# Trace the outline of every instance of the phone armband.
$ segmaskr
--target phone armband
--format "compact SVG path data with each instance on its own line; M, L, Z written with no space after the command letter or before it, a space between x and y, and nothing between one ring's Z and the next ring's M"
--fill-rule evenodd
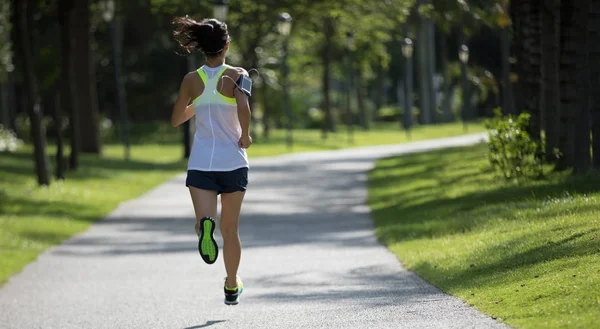
M241 75L237 82L236 81L236 86L245 94L249 97L251 96L253 82L252 79L245 75Z

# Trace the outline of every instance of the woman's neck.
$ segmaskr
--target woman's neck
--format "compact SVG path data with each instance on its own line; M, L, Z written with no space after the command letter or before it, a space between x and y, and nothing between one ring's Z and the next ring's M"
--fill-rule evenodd
M209 67L218 67L225 64L225 60L224 56L223 58L207 58L206 61L206 65Z

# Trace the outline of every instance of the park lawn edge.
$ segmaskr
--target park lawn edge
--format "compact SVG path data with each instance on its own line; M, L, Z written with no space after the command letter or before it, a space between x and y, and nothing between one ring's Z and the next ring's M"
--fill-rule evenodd
M591 173L583 177L574 177L566 172L549 173L546 180L509 183L497 178L487 164L485 143L474 146L448 149L381 159L369 174L368 200L378 240L393 252L404 266L443 291L457 297L486 314L516 328L591 328L600 321L600 239L599 235L600 219L600 174Z

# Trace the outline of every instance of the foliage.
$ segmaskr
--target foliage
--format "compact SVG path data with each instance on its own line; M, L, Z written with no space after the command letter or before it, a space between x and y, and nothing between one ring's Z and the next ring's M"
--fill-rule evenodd
M23 143L23 141L17 137L17 135L11 130L6 128L0 124L0 153L4 152L15 153Z
M342 90L348 78L348 51L346 47L346 32L354 31L353 64L352 69L362 89L370 91L366 98L374 97L373 90L388 83L378 81L389 75L395 82L401 75L403 63L399 50L402 28L415 4L416 0L391 0L372 2L353 0L331 1L289 0L268 0L262 1L237 0L229 2L229 12L226 21L230 29L232 41L228 60L230 64L258 70L261 76L255 76L256 86L254 112L260 117L266 102L280 97L281 52L283 38L277 32L277 14L286 11L293 17L292 33L289 38L289 57L292 100L303 120L308 120L307 113L309 108L323 108L323 98L320 92L322 82L322 54L325 36L323 22L331 18L334 23L333 35L331 39L332 101L336 103L336 93ZM174 16L187 15L199 19L213 16L213 5L210 1L172 0L128 1L118 0L116 17L123 17L122 38L122 57L124 80L127 91L127 100L132 120L166 120L182 78L189 68L185 58L176 55L176 44L171 35L171 21ZM46 98L54 94L59 78L60 37L55 26L56 2L37 1L31 9L34 17L32 38L36 47L35 56L36 74L39 78L41 92ZM91 2L93 46L100 112L112 118L117 107L112 52L112 40L108 25L102 18L101 7L95 2ZM447 0L418 8L438 15L447 10L459 11L456 1ZM284 113L276 103L269 107L271 119L280 121ZM301 98L294 95L317 94L305 102L298 102ZM192 65L199 66L203 61L199 54ZM10 42L0 42L1 48L7 48ZM389 104L394 102L384 96L382 102ZM452 25L459 21L455 12ZM268 86L268 92L262 93L262 86ZM0 22L6 32L9 25ZM385 89L389 96L395 92ZM438 24L444 23L440 17ZM4 34L0 31L0 41ZM337 108L340 104L331 104ZM0 50L1 59L4 52Z
M395 122L399 124L401 121L401 117L405 116L405 108L398 106L384 106L377 111L376 121L385 122ZM413 117L413 122L416 122L419 115L420 111L417 107L413 107L412 115Z
M12 62L12 52L10 40L11 27L10 16L10 1L0 1L0 84L6 79L8 73L12 72L14 70L14 66Z
M508 180L513 180L517 181L521 178L526 177L540 178L544 175L543 168L544 148L541 142L532 139L527 131L530 117L529 113L522 113L518 116L510 115L503 116L500 109L496 109L494 117L485 121L485 126L489 133L489 137L488 146L489 150L488 157L490 163L495 170Z

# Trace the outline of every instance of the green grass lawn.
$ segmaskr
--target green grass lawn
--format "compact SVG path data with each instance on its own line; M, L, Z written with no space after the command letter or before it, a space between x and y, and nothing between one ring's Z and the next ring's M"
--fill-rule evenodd
M451 149L380 160L369 176L369 200L378 238L394 252L405 266L441 289L466 301L480 310L518 328L598 328L600 322L600 174L590 174L584 177L573 177L568 173L551 173L546 180L523 183L519 186L497 179L487 166L485 144L472 147Z
M462 125L457 123L449 124L443 124L418 127L412 130L410 141L407 137L405 131L398 128L400 124L394 123L392 124L378 124L368 131L362 131L358 127L354 129L354 136L352 144L349 141L349 135L345 127L340 126L336 133L329 133L328 138L323 140L320 132L313 130L298 130L293 132L294 142L293 151L297 152L327 150L332 150L353 147L405 143L405 142L462 135L464 132ZM285 130L276 130L268 140L265 140L260 137L256 137L256 143L249 151L250 156L268 156L276 154L288 153L289 151L286 145L286 134ZM468 127L468 133L475 133L485 131L482 123L471 123Z
M182 160L183 148L180 144L181 130L162 124L147 124L134 127L132 142L132 158L130 162L123 161L123 148L115 144L105 145L102 156L85 155L81 157L81 168L77 172L69 173L65 182L54 182L47 188L38 188L34 176L31 146L26 146L15 154L0 154L0 284L19 271L45 249L61 242L73 235L83 231L94 221L105 216L121 202L137 197L175 175L185 172L186 161ZM346 147L406 142L405 134L395 125L378 125L369 132L355 131L355 144L348 144L344 130L330 136L323 142L318 131L301 130L295 132L295 145L292 151L308 151L337 149ZM248 151L250 157L269 156L290 152L285 145L285 131L275 130L269 140L256 139L255 143ZM416 128L413 133L413 140L460 135L463 131L460 123ZM469 132L483 131L482 124L471 124ZM54 154L54 148L50 147L49 154Z
M293 138L293 148L289 150L286 143L287 131L280 129L272 130L267 140L260 134L253 134L254 144L248 151L250 157L269 156L295 152L330 150L373 145L395 144L428 139L448 137L461 135L465 133L461 123L440 124L415 127L411 133L411 139L407 138L406 132L400 129L398 123L376 123L367 131L363 131L358 127L354 127L353 142L349 142L349 134L345 126L339 124L337 132L328 134L326 139L322 138L321 132L317 130L294 130L292 134ZM182 140L181 129L175 129L168 125L155 122L152 123L139 124L134 128L132 142L137 145L152 143L157 143L161 145L170 145L178 148ZM485 129L482 122L468 123L468 133L484 132ZM114 143L119 143L116 134L111 134L110 139Z

